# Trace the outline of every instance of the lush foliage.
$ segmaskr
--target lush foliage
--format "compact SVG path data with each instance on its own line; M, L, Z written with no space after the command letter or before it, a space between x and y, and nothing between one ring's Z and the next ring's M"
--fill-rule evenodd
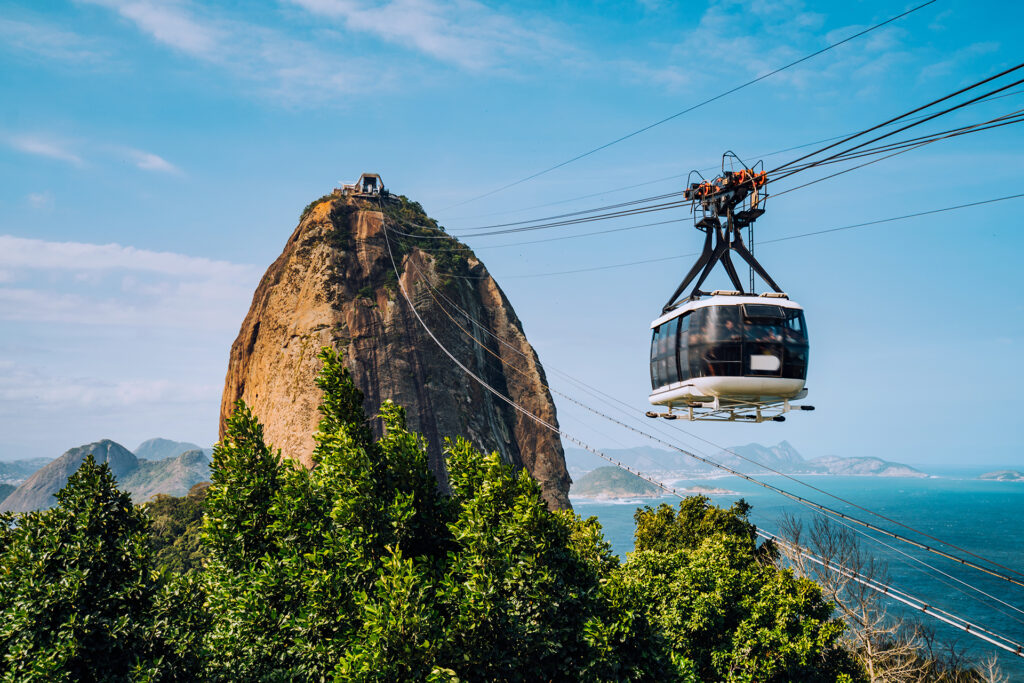
M392 235L392 246L395 251L396 261L400 256L409 252L412 247L419 247L426 250L435 261L438 272L442 277L442 282L446 281L445 275L469 275L468 258L473 253L466 245L454 238L448 238L448 249L436 250L437 235L448 235L438 222L427 215L420 204L401 195L392 195L392 200L383 205L383 211L389 227L405 234L400 236Z
M700 498L637 513L637 551L623 564L613 555L595 520L546 509L535 480L459 438L447 443L448 490L441 492L428 467L426 443L407 428L403 409L386 402L380 411L385 436L375 440L358 391L338 355L325 349L319 383L324 395L312 469L296 467L265 443L260 423L240 403L214 453L207 499L173 503L163 498L146 507L159 529L148 541L148 518L117 491L108 471L87 460L52 511L21 517L13 530L1 525L0 647L14 679L57 678L161 679L247 680L470 681L582 680L777 681L857 680L862 672L836 644L841 630L816 585L775 567L772 547L757 546L744 503L722 511ZM169 537L196 538L199 508L205 508L196 555ZM154 548L170 571L153 571Z
M58 495L58 505L50 510L25 514L11 527L12 517L5 518L0 543L0 674L7 681L163 680L188 672L156 624L161 618L161 604L171 613L178 607L174 596L163 594L152 570L147 516L132 505L128 494L118 491L108 465L97 465L90 454Z
M156 565L160 570L183 573L200 571L205 553L200 537L205 509L204 503L209 483L203 482L193 486L187 496L179 497L159 494L142 506L152 521L150 539Z
M706 497L696 496L684 500L677 511L667 505L637 511L636 549L623 569L622 580L628 590L634 591L652 620L669 639L669 653L673 662L696 680L765 681L822 681L851 680L860 675L858 667L838 642L844 626L831 618L831 606L823 600L818 585L776 567L774 546L755 546L756 528L747 521L748 505L741 500L728 511L713 506Z

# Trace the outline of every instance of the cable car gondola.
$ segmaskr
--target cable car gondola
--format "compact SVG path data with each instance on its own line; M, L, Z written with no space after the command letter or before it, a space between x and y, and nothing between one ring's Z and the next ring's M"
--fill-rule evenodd
M691 420L759 421L784 421L784 414L792 409L813 410L812 406L790 404L808 395L805 386L809 349L804 310L784 293L744 245L741 231L764 213L766 173L745 166L739 171L724 171L725 158L739 159L732 153L725 154L722 175L712 181L691 183L683 196L694 201L695 227L705 233L703 252L650 327L653 331L650 360L652 389L650 404L668 408L666 413L647 412L648 417L684 418ZM700 289L713 267L721 262L736 290L704 292ZM729 255L735 251L751 268L749 291L743 284ZM755 271L773 291L760 294L754 293L753 275ZM693 289L683 300L679 298L693 281Z

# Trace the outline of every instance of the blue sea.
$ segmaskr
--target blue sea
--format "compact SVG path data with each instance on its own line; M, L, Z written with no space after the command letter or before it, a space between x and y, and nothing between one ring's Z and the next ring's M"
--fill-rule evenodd
M818 476L800 476L807 483L1020 572L1024 572L1024 482L1000 482L957 477L903 478ZM930 604L1018 642L1024 642L1024 613L1013 608L1024 610L1024 588L887 538L885 542L1013 606L998 604L862 536L862 546L886 560L891 585ZM710 479L680 481L678 487L697 485L734 492L709 496L715 504L727 507L740 497L752 505L751 521L768 533L778 532L780 518L787 513L806 520L818 513L782 496L733 476ZM677 503L677 497L607 502L573 498L574 509L584 517L597 516L614 551L624 558L633 548L633 514L638 506ZM1024 680L1024 660L917 611L916 617L933 628L940 639L954 642L972 657L981 658L997 653L1002 671L1013 681ZM800 496L931 545L937 544L781 476L761 476L757 478ZM893 613L906 614L906 609L893 602Z

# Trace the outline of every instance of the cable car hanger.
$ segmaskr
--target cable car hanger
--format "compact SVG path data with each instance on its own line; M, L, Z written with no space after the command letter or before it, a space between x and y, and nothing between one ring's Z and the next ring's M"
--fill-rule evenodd
M751 226L764 212L767 199L767 176L761 161L749 168L735 153L728 151L723 156L723 170L720 176L710 181L704 179L699 171L691 171L684 198L693 202L695 228L705 233L705 240L700 256L663 308L663 314L673 310L678 304L679 297L696 277L696 281L687 301L705 293L700 288L716 264L721 262L736 290L742 294L748 294L730 257L730 252L736 252L777 294L783 292L743 242L742 229ZM743 167L738 171L725 171L726 159L733 159ZM689 182L695 173L702 180L698 183Z

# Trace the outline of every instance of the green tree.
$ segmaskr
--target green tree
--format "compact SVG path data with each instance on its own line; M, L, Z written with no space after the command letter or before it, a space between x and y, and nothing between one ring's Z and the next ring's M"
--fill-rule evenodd
M637 550L624 565L612 554L595 520L547 510L536 481L460 438L445 444L450 494L442 494L429 470L424 440L407 428L404 411L386 401L379 413L384 435L375 441L358 391L337 353L324 349L319 384L324 393L311 470L294 467L264 443L259 423L243 404L228 421L226 437L215 451L204 538L209 557L203 575L210 626L197 650L207 653L208 675L214 679L391 681L395 680L810 681L855 680L860 671L835 644L842 629L814 584L775 567L773 546L758 546L745 502L723 511L701 497L637 514ZM186 590L178 600L179 625L192 619L201 631Z
M150 560L151 552L147 536L149 520L133 506L127 493L119 491L107 464L98 465L90 454L58 495L54 509L20 515L14 528L4 531L0 571L0 653L4 681L97 681L159 678L158 658L161 649L152 629L157 584Z
M774 547L756 547L756 528L745 519L750 508L742 501L725 511L699 496L681 501L678 512L664 503L656 509L646 508L637 512L636 549L623 568L621 581L658 625L668 645L667 654L682 679L736 681L858 681L864 673L838 642L844 625L832 617L832 606L822 598L819 586L773 565Z
M150 539L156 566L161 571L179 573L194 573L200 571L205 554L200 540L205 510L205 498L209 483L203 482L193 486L186 496L178 497L162 494L158 494L150 501L141 506L152 521Z
M588 622L596 619L603 604L599 574L600 558L590 564L573 545L574 526L568 517L549 513L541 497L539 485L524 470L516 471L502 463L497 453L482 454L461 438L447 447L454 516L449 526L459 548L451 555L441 586L442 611L450 617L440 661L468 680L548 680L569 678L593 657L587 640ZM591 550L591 560L601 550Z
M409 583L409 562L432 571L447 551L448 535L443 516L444 504L428 466L424 441L406 430L404 411L388 403L380 409L386 435L376 442L362 407L363 399L337 353L325 348L320 357L324 364L318 383L324 393L311 470L293 467L263 442L261 426L243 404L227 422L225 439L215 448L206 520L206 541L210 559L206 574L209 604L214 619L206 646L218 656L210 662L214 678L329 678L335 667L354 672L368 668L358 661L358 652L368 652L366 644L382 637L374 630L374 611L395 602L388 591ZM415 582L429 587L433 579L428 575Z

